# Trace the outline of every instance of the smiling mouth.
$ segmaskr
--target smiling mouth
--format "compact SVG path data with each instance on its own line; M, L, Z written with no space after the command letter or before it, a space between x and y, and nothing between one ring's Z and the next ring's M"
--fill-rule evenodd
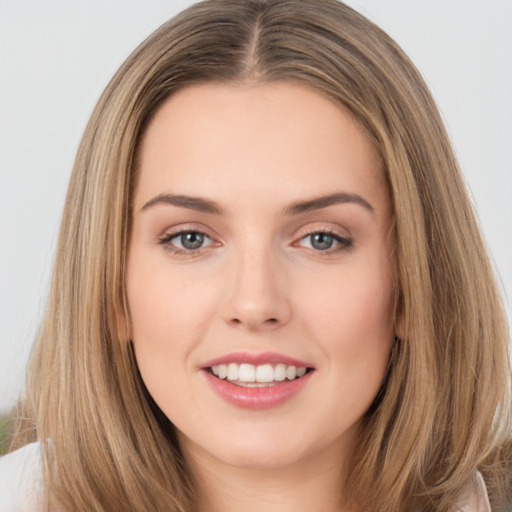
M232 384L243 387L262 388L275 386L285 382L299 379L314 369L307 367L300 367L280 363L275 365L271 364L256 365L245 363L240 364L234 363L215 365L207 368L207 371L216 377L221 380L227 381Z

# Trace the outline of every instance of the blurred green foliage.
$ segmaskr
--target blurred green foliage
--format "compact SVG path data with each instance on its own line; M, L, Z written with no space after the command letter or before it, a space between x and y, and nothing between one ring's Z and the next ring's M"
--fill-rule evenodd
M7 452L8 446L10 422L10 418L3 416L5 417L0 417L0 455L1 455Z

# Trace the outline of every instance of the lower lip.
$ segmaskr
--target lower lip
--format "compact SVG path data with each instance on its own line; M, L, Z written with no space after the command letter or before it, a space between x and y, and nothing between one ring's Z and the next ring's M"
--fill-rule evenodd
M238 386L227 381L219 379L204 369L203 372L213 390L224 400L230 404L242 409L261 410L268 409L279 406L289 400L301 391L308 382L313 372L306 373L303 377L289 381L284 381L278 384L267 387L248 387Z

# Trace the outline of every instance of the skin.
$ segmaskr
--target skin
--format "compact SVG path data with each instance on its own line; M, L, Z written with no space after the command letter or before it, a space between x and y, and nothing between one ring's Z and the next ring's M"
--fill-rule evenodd
M181 447L196 476L200 492L198 510L250 510L282 511L342 510L338 496L340 479L348 469L349 451L361 419L380 388L388 362L393 336L394 297L390 200L382 180L378 158L360 126L343 108L304 86L292 83L231 85L205 84L185 88L168 99L153 118L142 140L139 179L133 205L133 224L127 268L127 287L131 333L140 372L151 395L178 430ZM202 365L210 359L236 352L260 353L270 351L306 361L315 368L304 388L285 403L265 410L244 410L224 401L208 386ZM285 211L291 204L335 193L357 195L369 204L352 200L293 214ZM223 212L211 213L154 200L164 193L200 197L216 203ZM203 246L194 251L184 249L179 232L204 232ZM325 231L340 239L327 250L319 250L311 234Z

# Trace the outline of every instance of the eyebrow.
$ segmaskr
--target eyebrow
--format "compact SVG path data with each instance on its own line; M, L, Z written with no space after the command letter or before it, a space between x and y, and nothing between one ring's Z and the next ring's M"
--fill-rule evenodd
M284 209L284 215L295 215L329 207L336 204L354 203L364 208L374 214L374 209L371 204L358 194L339 192L307 200L294 202ZM219 204L211 200L199 197L193 196L174 194L161 194L146 202L141 210L143 211L160 204L175 206L215 215L221 215L224 213Z
M160 204L166 204L189 209L205 213L220 215L224 212L222 209L216 202L203 198L184 195L166 194L161 194L146 202L141 210L143 211Z
M337 204L355 203L372 213L374 213L374 209L371 204L358 194L339 192L303 201L298 201L293 203L284 210L284 215L295 215L328 207Z

